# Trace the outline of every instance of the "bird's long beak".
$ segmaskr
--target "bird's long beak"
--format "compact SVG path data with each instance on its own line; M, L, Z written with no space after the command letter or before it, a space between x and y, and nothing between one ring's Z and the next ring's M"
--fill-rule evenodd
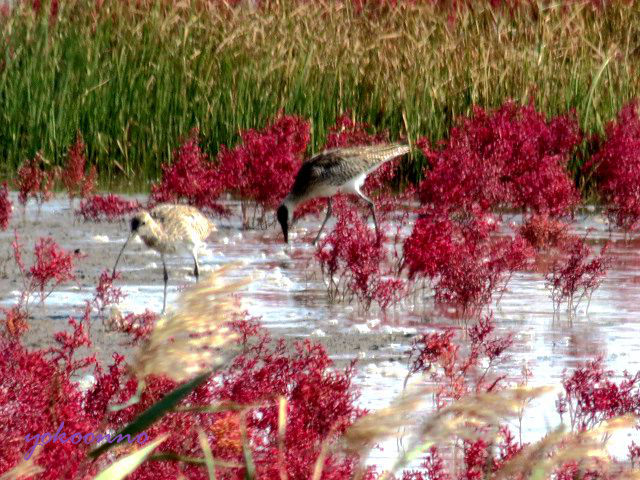
M116 269L119 262L121 256L126 247L133 236L135 232L131 232L128 237L118 255L116 259L115 265L114 265L112 273L112 277L116 276L115 275Z

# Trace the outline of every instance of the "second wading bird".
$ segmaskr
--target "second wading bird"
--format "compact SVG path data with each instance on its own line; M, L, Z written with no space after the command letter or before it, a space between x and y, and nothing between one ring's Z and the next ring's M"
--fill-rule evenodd
M165 313L168 279L168 275L165 258L166 254L190 253L194 261L194 275L197 281L199 277L198 251L210 234L216 230L215 225L195 207L184 205L161 204L148 211L142 210L135 214L130 222L131 231L116 260L112 273L113 277L120 258L129 241L135 236L139 236L146 246L160 253L163 266L164 292L162 313Z
M337 193L353 194L357 195L367 202L370 208L377 234L379 234L375 213L375 207L373 201L364 194L361 189L368 175L384 163L409 152L410 148L405 144L384 144L380 145L363 146L331 149L318 153L303 164L298 172L291 190L280 206L277 211L277 219L281 226L285 242L288 242L288 231L292 221L294 211L299 204L315 198L328 197L327 213L318 233L313 242L315 245L331 214L331 197Z

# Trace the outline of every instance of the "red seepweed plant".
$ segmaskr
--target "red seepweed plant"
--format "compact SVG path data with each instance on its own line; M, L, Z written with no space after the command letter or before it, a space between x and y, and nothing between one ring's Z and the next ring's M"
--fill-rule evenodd
M428 149L426 142L421 142L425 155L430 161L432 168L426 171L424 180L420 184L420 198L423 203L450 208L469 210L476 208L486 210L502 207L507 207L558 216L567 214L579 201L578 193L566 169L569 155L577 145L581 138L577 122L573 115L556 117L549 120L537 112L532 105L518 106L512 102L508 102L495 111L488 112L476 106L472 117L459 119L457 126L452 129L448 140L437 150Z
M97 171L95 165L91 166L87 172L86 168L87 164L86 153L86 147L82 136L79 131L74 142L68 149L66 163L61 172L60 178L68 193L69 198L72 202L74 198L85 198L94 191L97 175Z
M611 262L611 257L607 254L608 243L601 248L599 254L595 255L587 243L585 238L572 237L567 240L566 245L563 249L561 258L554 261L550 272L546 274L546 285L551 291L555 314L559 314L560 306L565 302L570 317L574 316L581 301L586 298L588 300L587 311L593 292L598 288L602 282Z
M100 316L104 316L106 309L110 306L114 306L120 303L126 296L122 291L121 288L115 286L114 282L120 278L120 272L111 272L108 270L104 270L101 274L99 278L92 304L98 312Z
M44 160L41 153L37 152L33 159L29 160L22 164L17 173L16 186L19 192L18 198L21 205L25 206L31 197L37 201L38 211L43 203L51 199L53 186L57 175L55 170L45 171Z
M609 123L606 127L606 137L601 147L585 165L583 169L587 171L593 170L597 183L598 190L606 205L606 212L611 222L627 233L636 233L640 225L640 193L637 188L640 177L640 118L638 114L638 101L634 100L628 104L620 111L616 120Z
M234 192L241 200L243 223L244 228L265 226L272 221L265 216L268 210L276 208L288 193L294 181L310 139L310 126L308 121L300 117L288 115L280 115L262 130L251 129L241 132L241 144L231 149L222 146L218 155L216 171L221 183L227 191Z
M73 214L82 217L84 221L89 221L100 222L104 221L109 222L120 220L126 216L138 210L143 206L136 200L126 200L114 194L109 194L105 196L94 195L81 201L79 208Z
M176 202L183 201L204 210L208 210L217 214L224 214L228 212L217 200L228 186L224 183L223 179L209 160L207 154L203 152L199 144L199 130L195 127L189 135L173 153L173 163L162 165L162 178L160 182L153 185L151 189L151 200L156 203L165 202Z
M514 272L525 268L535 253L525 240L518 236L514 238L501 238L496 235L498 224L494 217L488 214L454 216L448 211L434 208L423 210L415 224L412 233L404 242L404 256L402 262L402 269L407 271L410 279L427 279L434 288L436 303L452 305L459 308L463 317L473 317L479 314L483 307L490 303L495 293L503 292L509 280Z
M533 214L525 219L522 224L518 227L518 233L525 239L538 251L544 250L552 248L561 247L568 240L568 224L560 220L555 219L545 214Z
M5 230L8 228L10 219L12 215L13 207L12 203L9 198L8 187L6 182L3 182L0 186L0 230Z
M606 369L601 356L593 360L585 362L579 366L570 374L563 372L563 384L564 392L559 395L556 407L562 419L566 414L573 431L582 431L599 426L603 422L612 418L629 414L640 415L640 371L633 375L625 371L619 383L614 382L612 378L615 372Z
M74 261L79 255L68 252L63 249L50 237L38 239L34 247L34 255L33 264L27 268L22 258L22 247L16 230L12 246L14 253L14 259L21 274L23 283L22 296L19 304L28 312L29 296L37 292L42 304L59 285L75 279L74 272Z
M327 236L319 241L316 250L315 257L320 263L323 274L327 283L328 292L331 299L343 298L354 295L367 310L374 302L384 309L400 300L406 294L406 283L396 276L384 245L385 235L377 237L375 231L367 225L357 209L350 206L344 197L334 201L333 210L337 218L336 226Z
M456 400L473 393L491 392L500 387L506 378L504 374L498 375L492 370L500 362L504 353L513 344L513 335L509 333L502 336L496 335L493 312L480 319L468 329L468 352L464 353L459 343L455 341L456 331L451 328L439 333L424 334L414 340L409 353L409 372L407 378L420 373L427 373L435 385L434 400L435 406L439 409Z

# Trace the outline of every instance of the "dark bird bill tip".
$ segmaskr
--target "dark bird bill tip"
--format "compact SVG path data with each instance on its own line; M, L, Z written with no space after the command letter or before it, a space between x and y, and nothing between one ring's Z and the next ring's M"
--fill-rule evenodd
M277 219L282 229L283 234L285 243L288 243L288 210L285 205L281 205L277 211Z

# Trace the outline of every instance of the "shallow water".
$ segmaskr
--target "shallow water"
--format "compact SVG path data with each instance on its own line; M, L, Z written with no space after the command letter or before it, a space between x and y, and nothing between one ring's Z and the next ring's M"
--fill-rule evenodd
M375 310L365 312L355 304L329 303L320 270L313 258L314 249L309 242L320 222L314 219L299 221L290 237L290 245L284 245L275 227L265 230L241 231L235 216L219 222L219 231L210 240L207 251L201 255L201 270L206 271L229 262L238 263L232 277L254 276L254 280L242 294L243 304L251 315L259 316L275 336L313 337L325 344L335 360L341 363L355 358L362 361L355 380L362 392L358 403L369 410L387 406L402 390L407 371L406 350L416 334L460 325L458 321L434 309L426 301L416 306L407 301L384 314ZM588 312L582 304L572 321L564 315L554 319L551 299L542 274L522 273L515 274L499 304L492 306L498 332L515 332L515 344L498 368L516 383L524 363L533 371L530 385L559 385L563 371L599 354L604 356L607 366L619 375L625 370L634 372L640 369L640 241L625 243L620 234L611 234L600 213L586 211L576 216L576 234L587 234L592 243L601 244L611 237L614 262L603 284L594 294ZM17 207L10 231L0 233L0 244L8 247L16 227L29 245L31 230L39 235L50 235L66 249L80 248L88 257L79 264L87 281L79 286L71 284L52 294L47 301L47 308L62 320L92 294L95 279L103 268L111 268L118 250L128 234L126 224L86 224L74 222L67 198L59 197L43 206L38 221L36 206L28 205L25 224ZM122 279L119 285L128 296L120 306L123 311L160 310L162 305L162 276L159 256L139 243L127 249L121 261ZM523 432L524 441L534 440L559 422L554 403L557 393L551 393L534 402L527 411ZM177 287L193 283L191 259L174 257L168 263L171 280L169 304L175 299ZM396 455L395 440L371 455L370 462L385 467ZM17 287L0 288L0 307L12 304L17 296ZM610 450L620 456L626 455L627 432L615 437ZM373 337L373 342L359 342L358 337ZM237 203L230 201L229 205L237 210Z

